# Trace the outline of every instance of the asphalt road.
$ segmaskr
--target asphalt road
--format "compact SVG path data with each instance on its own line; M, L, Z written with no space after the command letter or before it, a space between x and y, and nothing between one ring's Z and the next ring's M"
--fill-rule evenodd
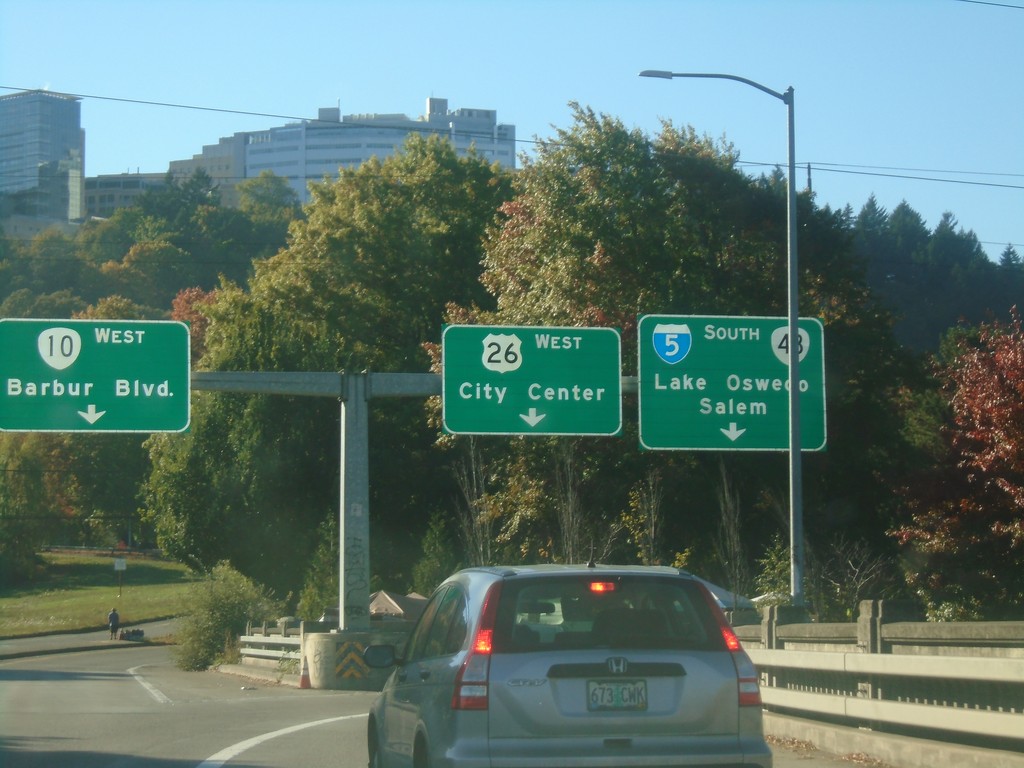
M224 764L239 768L298 768L313 765L353 767L365 766L365 718L373 693L302 690L289 686L267 684L216 672L184 672L173 666L170 648L126 644L123 648L103 653L87 651L11 659L0 662L0 761L4 768L51 768L58 765L79 768L215 768Z
M374 693L308 690L224 672L184 672L173 666L170 647L109 640L105 631L19 640L0 640L0 764L7 768L50 768L54 766L137 768L296 768L315 765L361 768L366 765L365 716ZM833 756L800 742L773 742L776 768L834 768L853 765L882 766L861 756ZM147 638L171 633L169 624L145 627Z

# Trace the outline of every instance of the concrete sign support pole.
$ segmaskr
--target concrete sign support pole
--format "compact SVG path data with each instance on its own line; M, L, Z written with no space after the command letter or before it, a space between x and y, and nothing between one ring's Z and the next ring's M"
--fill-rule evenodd
M192 372L192 389L208 391L340 398L340 469L341 473L339 523L339 628L355 630L369 629L369 512L368 401L375 397L418 397L441 396L441 377L436 374L296 372L202 372Z
M340 408L341 430L341 467L339 532L340 536L339 561L339 627L343 630L366 630L370 629L369 608L369 490L367 373L357 374L342 374L342 398Z

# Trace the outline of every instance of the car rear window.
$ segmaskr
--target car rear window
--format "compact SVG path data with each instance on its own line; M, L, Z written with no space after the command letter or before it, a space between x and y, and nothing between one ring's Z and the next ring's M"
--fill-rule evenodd
M494 652L523 652L554 649L625 648L720 650L724 648L721 633L699 586L690 579L647 575L604 575L599 573L593 575L509 578L503 588L494 635Z

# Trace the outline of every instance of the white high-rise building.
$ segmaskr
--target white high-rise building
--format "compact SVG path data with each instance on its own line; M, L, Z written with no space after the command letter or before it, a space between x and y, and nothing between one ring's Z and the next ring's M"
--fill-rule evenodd
M200 167L220 184L224 201L231 204L233 196L230 190L241 180L257 177L265 170L286 178L303 203L309 201L308 182L336 178L339 168L354 168L374 156L385 158L399 150L410 133L445 136L460 154L467 154L472 147L478 156L508 168L515 168L515 125L498 124L495 110L463 109L449 111L447 99L428 98L426 115L414 120L403 114L361 114L340 116L340 108L321 108L317 119L305 120L262 131L244 132L220 139L218 144L205 146L202 153L189 160L171 161L169 170L177 177L187 177Z

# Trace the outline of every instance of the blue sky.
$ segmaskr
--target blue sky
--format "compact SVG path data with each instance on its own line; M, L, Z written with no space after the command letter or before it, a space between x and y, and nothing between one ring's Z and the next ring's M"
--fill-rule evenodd
M809 166L818 204L859 209L872 193L888 211L905 199L933 229L945 210L953 213L962 228L974 231L994 260L1009 242L1024 256L1024 0L520 0L500 3L487 0L163 0L0 0L0 94L37 87L81 95L87 175L133 171L164 172L170 160L189 157L225 135L282 124L280 119L130 102L139 101L312 118L320 107L340 105L342 113L400 113L422 115L427 97L448 98L449 107L496 109L499 122L515 123L522 153L532 152L532 140L569 126L573 100L654 135L663 117L732 143L744 162L786 164L786 107L750 86L722 80L650 80L636 76L643 69L732 74L752 79L776 91L795 88L796 157L801 188Z

